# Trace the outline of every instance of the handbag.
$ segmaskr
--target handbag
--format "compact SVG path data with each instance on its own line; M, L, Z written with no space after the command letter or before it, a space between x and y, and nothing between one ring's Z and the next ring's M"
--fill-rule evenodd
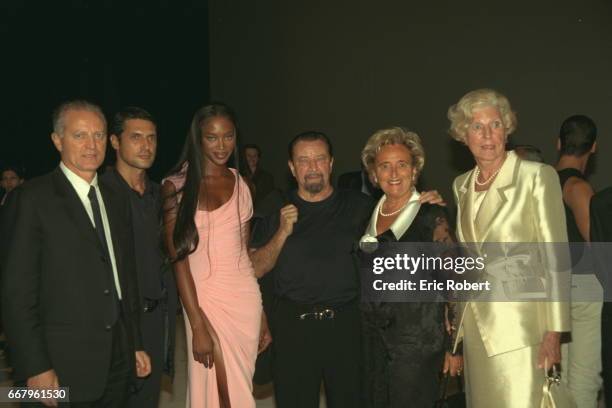
M547 361L545 361L544 376L543 393L540 408L576 408L576 404L574 401L572 396L565 383L561 382L561 373L557 371L556 366L552 365L552 374L549 374L549 370L547 368Z

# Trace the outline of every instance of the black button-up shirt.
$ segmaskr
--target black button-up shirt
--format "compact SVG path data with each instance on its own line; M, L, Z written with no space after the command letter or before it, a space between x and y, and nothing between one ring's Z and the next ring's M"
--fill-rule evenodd
M132 218L134 235L135 253L137 267L138 281L141 299L161 299L165 285L162 266L163 262L163 256L161 248L160 212L161 208L160 188L158 184L153 182L147 178L145 182L145 190L142 196L130 187L116 169L105 171L102 179L114 188L128 196L132 212Z

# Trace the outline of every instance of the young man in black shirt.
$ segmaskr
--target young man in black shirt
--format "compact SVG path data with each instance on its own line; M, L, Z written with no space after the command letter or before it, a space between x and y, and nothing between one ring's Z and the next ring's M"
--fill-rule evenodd
M132 213L135 252L140 300L142 306L141 329L144 346L151 359L153 373L145 379L138 380L129 399L129 407L158 407L162 373L165 368L171 369L174 345L175 320L178 298L172 270L164 265L160 242L160 213L161 209L160 186L149 179L146 173L155 160L157 143L157 132L153 117L143 109L135 107L129 107L115 115L110 141L116 152L117 161L115 168L109 170L101 177L119 193L128 198Z
M594 193L593 189L585 177L585 173L590 156L595 153L597 128L593 120L585 115L573 115L565 120L561 127L557 144L559 159L556 166L561 184L566 217L569 243L575 243L571 250L573 269L572 273L571 332L571 342L562 345L562 364L568 384L578 407L597 406L598 392L602 383L600 375L602 365L601 360L601 321L602 301L592 298L596 293L585 292L583 288L598 288L599 286L589 258L581 260L583 251L579 244L590 241L590 215L589 206Z

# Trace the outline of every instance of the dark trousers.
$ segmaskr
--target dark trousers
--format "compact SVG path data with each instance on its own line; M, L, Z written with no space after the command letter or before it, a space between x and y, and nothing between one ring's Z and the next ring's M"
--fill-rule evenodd
M158 407L161 388L161 382L163 370L164 348L165 341L164 322L165 316L163 307L159 306L150 312L141 314L141 331L145 350L148 354L151 360L152 370L150 375L145 378L135 380L134 386L127 406L131 408L154 408Z
M602 375L604 384L603 385L604 393L607 407L612 408L612 302L604 302L602 312L602 325L601 329L602 341Z
M360 314L357 302L334 308L336 312L333 319L316 320L311 318L300 320L298 316L310 309L289 301L282 300L277 303L273 315L273 331L274 353L273 364L275 395L277 408L315 408L319 406L320 386L324 383L328 408L358 408L360 403L360 359L361 355L360 326Z
M131 366L134 360L128 353L128 340L125 326L122 316L113 327L113 333L111 359L107 380L103 395L95 401L87 402L82 402L60 403L59 406L69 408L114 408L125 407L127 403L128 393L128 389L134 370ZM40 403L21 404L27 406L43 407L44 405Z

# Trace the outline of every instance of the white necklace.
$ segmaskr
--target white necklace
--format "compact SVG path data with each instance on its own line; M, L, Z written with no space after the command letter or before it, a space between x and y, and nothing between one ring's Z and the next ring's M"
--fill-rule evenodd
M390 213L384 213L382 209L383 208L384 200L381 204L379 208L379 214L384 217L389 217L394 215L398 213L404 209L410 201L409 198L404 205L403 205L398 209Z
M494 179L501 169L501 166L487 179L483 182L479 182L478 179L480 175L480 170L478 166L477 165L475 172L475 184L479 186L483 186L488 184L493 179Z

